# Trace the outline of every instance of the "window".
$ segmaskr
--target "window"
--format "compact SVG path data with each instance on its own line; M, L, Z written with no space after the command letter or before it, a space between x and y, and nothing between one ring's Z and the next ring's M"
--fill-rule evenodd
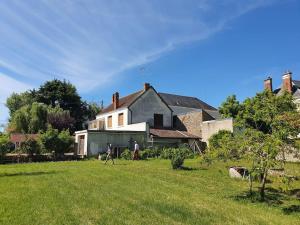
M107 124L108 128L112 128L112 116L108 116L108 119Z
M177 116L175 114L173 117L173 128L177 128Z
M124 124L124 113L119 113L118 116L118 126L123 126Z
M154 127L157 128L163 128L163 115L161 114L154 114Z

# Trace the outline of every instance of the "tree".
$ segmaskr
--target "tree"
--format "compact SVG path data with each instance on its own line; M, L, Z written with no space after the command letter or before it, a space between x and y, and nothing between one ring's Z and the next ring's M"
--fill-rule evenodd
M55 152L55 154L62 154L69 151L72 144L74 140L73 139L68 130L65 130L60 132L56 129L55 129L50 126L49 126L47 130L45 132L41 132L39 135L39 141L41 145L44 152Z
M54 129L58 129L60 131L67 129L75 130L74 129L74 127L75 119L70 116L70 112L67 110L63 110L57 106L53 108L49 107L48 110L47 120L48 124L52 126Z
M36 133L41 130L45 130L47 125L47 107L43 104L35 102L34 103L30 105L26 105L22 107L15 112L14 113L9 126L11 131L15 132L26 133Z
M265 186L269 170L277 165L282 161L284 162L285 158L279 156L295 143L296 136L300 133L300 116L293 101L292 96L288 93L278 96L269 91L265 91L257 94L253 98L249 98L244 101L239 108L239 111L233 115L237 115L235 120L236 132L233 136L221 132L210 139L210 154L216 158L220 156L224 158L235 159L242 157L251 161L249 187L250 192L252 192L252 181L254 176L258 175L261 179L260 192L261 200L265 200ZM226 102L235 102L230 97ZM232 157L234 152L238 157ZM224 110L224 112L231 112L231 110ZM230 104L223 104L224 107ZM226 107L231 109L235 107Z
M30 90L32 91L27 91L19 94L15 93L11 94L11 96L7 98L6 103L7 108L9 109L9 113L11 117L12 117L14 113L22 107L27 105L31 105L35 100L35 96L36 94L35 90Z
M32 133L36 133L40 131L41 130L45 130L47 127L47 114L48 114L46 105L40 103L34 102L31 106L30 113L29 132Z
M241 106L238 100L237 100L235 95L234 95L227 97L226 101L222 103L221 107L219 107L219 111L223 118L236 118L241 109Z
M9 140L9 139L8 135L4 134L0 134L0 161L2 161L7 152L11 151L13 149L13 145Z
M36 92L36 98L38 102L41 102L49 106L54 107L58 106L64 110L68 110L70 112L70 116L75 119L75 130L83 129L83 124L85 121L85 116L87 112L86 105L85 103L81 101L81 97L78 94L75 86L68 82L55 79L54 80L45 82Z
M29 110L30 112L30 109L28 105L26 105L22 107L15 112L14 112L13 116L9 125L10 130L14 132L29 133L30 115Z
M101 113L99 112L103 109L101 108L102 106L94 102L90 102L92 103L87 103L87 116L88 118L86 119L90 120L94 120L96 117L98 113Z

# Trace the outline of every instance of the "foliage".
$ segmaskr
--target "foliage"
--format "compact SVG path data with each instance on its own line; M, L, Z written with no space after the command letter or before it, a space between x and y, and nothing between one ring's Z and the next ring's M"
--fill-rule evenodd
M121 154L120 156L122 156L120 157L126 160L131 160L132 159L132 155L130 150L129 149L125 149Z
M29 154L29 155L38 154L40 153L40 146L38 142L32 138L28 138L23 142L21 143L20 150L21 152Z
M171 158L171 164L173 169L177 169L181 168L183 164L186 157L186 153L183 149L179 148L175 148L177 149L172 149Z
M296 106L293 102L292 96L286 92L282 96L277 96L269 91L265 91L258 94L252 98L246 99L243 103L240 111L236 120L236 124L238 127L255 129L264 133L272 134L274 125L278 123L277 121L280 120L280 116L286 113L292 112L296 112Z
M15 93L11 94L7 99L6 101L6 105L9 110L9 113L11 117L12 117L15 112L24 106L29 105L31 105L35 100L35 96L36 94L35 90L31 90L33 91L27 91L19 94Z
M143 160L145 160L149 158L149 151L145 150L144 151L140 151L139 154L139 158Z
M94 102L90 102L92 103L87 104L87 116L88 120L93 120L95 119L97 114L99 114L102 108L103 107L98 104Z
M74 118L72 118L69 111L68 110L64 110L61 108L57 106L53 108L49 106L48 110L47 121L49 125L50 125L54 128L59 130L60 131L67 129L71 129L74 130L74 125L75 121Z
M7 153L13 150L13 145L9 140L9 139L8 135L4 134L0 134L0 161L2 161L2 160L6 153Z
M19 94L14 93L9 97L7 99L6 104L9 109L11 123L9 128L10 130L25 133L35 133L40 130L44 131L47 127L47 122L55 128L60 129L58 130L69 129L72 133L76 130L84 129L84 124L87 120L94 119L96 114L99 112L100 108L96 103L89 104L81 100L81 98L78 94L76 88L70 82L54 79L54 80L46 82L36 90L32 90ZM49 116L46 115L45 106L49 107ZM54 107L54 111L50 109ZM56 110L56 108L60 108L60 110Z
M78 94L75 86L69 82L55 79L54 80L45 82L37 91L37 96L36 98L38 102L41 102L49 106L54 107L58 106L64 110L69 110L71 117L75 119L75 129L82 129L82 125L85 120L85 115L87 112L85 103L81 101L81 97Z
M227 98L225 102L222 103L221 107L219 107L219 111L223 118L236 118L241 109L242 106L236 98L235 94Z
M264 91L251 98L246 99L241 105L236 115L235 124L239 131L233 135L222 131L215 135L209 140L210 146L209 156L212 158L233 159L238 159L242 157L246 158L251 161L249 187L250 193L252 193L252 182L254 177L261 176L260 195L263 201L265 197L265 187L269 170L275 167L279 164L279 156L284 153L288 146L294 143L294 139L300 131L300 116L297 111L291 95L287 92L282 95L278 96L269 91ZM227 98L227 102L234 102L234 99ZM225 102L223 106L230 105ZM284 155L282 159L284 162Z
M161 156L159 156L163 159L171 159L172 157L172 153L173 149L171 148L164 148L162 151Z
M230 160L239 159L240 157L238 150L239 138L235 136L230 131L224 130L222 130L215 134L209 138L209 151L208 155L209 155L214 158L216 158L222 160Z
M57 149L56 153L63 153L70 152L73 142L74 144L74 140L73 138L70 134L69 130L62 130L58 135L59 143L60 143Z
M100 155L100 159L103 161L105 161L107 157L107 153L104 153Z
M69 151L71 146L73 142L73 139L68 130L64 130L60 132L56 129L55 129L50 126L49 126L47 130L44 132L40 133L39 137L39 141L41 145L44 152L54 152L57 154L61 154Z
M35 102L30 105L26 105L15 111L11 119L10 126L11 130L15 132L28 133L36 133L41 130L45 130L46 129L47 121L47 108L44 104L40 104L40 103Z

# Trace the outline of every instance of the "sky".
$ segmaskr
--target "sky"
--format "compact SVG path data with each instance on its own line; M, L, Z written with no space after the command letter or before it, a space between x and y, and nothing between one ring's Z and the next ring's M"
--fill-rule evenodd
M283 72L290 69L293 73L293 78L300 80L300 1L294 0L173 0L80 0L29 0L25 1L11 0L1 0L0 5L0 85L0 125L8 119L8 111L5 106L6 98L13 92L17 93L40 86L44 82L55 78L68 80L75 85L83 99L99 103L103 100L105 106L110 103L112 93L118 91L121 97L141 89L144 82L149 82L157 91L198 97L217 108L229 95L236 94L239 100L252 96L263 89L263 81L268 75L273 77L275 87L280 85Z

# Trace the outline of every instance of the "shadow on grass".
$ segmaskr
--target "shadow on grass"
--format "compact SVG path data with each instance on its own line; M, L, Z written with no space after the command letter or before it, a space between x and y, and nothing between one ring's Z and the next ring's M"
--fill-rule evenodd
M179 168L179 169L187 171L192 171L203 170L207 170L207 168L199 168L195 167L197 168L191 167L182 166L182 167Z
M285 214L289 215L295 213L300 213L300 205L290 205L292 206L285 207L282 209Z
M0 173L0 178L3 177L8 177L23 176L37 176L44 175L55 174L60 173L62 172L52 171L45 172L43 171L40 171L36 172L27 172L11 173Z
M277 189L273 188L266 188L265 193L265 201L261 201L260 194L256 191L251 194L247 191L240 194L236 196L233 196L233 199L237 201L256 203L268 204L269 206L276 207L282 209L283 213L288 215L291 214L296 213L300 213L300 203L299 205L295 204L288 206L283 206L285 205L287 201L292 200L291 196L295 196L299 191L299 189L295 189L291 190L287 193L285 193Z

